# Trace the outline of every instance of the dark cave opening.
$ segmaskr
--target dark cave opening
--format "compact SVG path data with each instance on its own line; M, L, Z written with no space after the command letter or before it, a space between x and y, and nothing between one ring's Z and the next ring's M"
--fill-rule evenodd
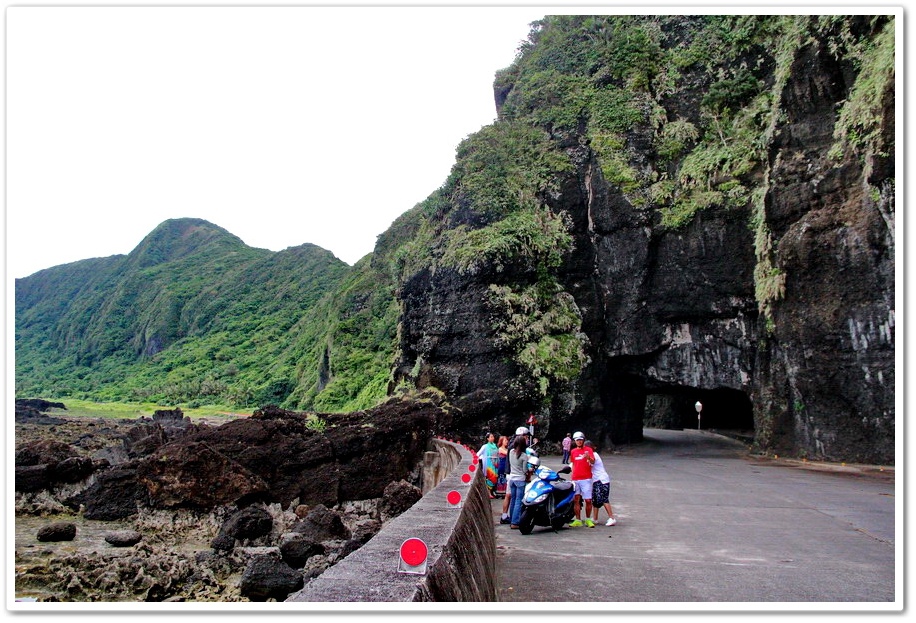
M749 397L745 392L728 388L718 388L710 390L682 387L657 390L647 395L644 417L644 425L649 428L714 430L742 437L754 437L753 408ZM697 402L701 403L702 408L698 415L696 407Z

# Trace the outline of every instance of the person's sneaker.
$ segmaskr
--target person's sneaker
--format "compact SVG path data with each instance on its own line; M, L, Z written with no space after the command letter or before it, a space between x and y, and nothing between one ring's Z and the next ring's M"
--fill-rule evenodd
M608 526L612 526L616 524L617 522L617 520L615 518L611 517L606 521L605 525Z
M579 527L583 526L583 522L577 519L570 522L569 527L573 528L575 527Z
M595 526L594 522L590 519L586 519L585 521L585 525L590 528L594 528Z
M508 517L504 517L500 519L500 524L510 524L510 518Z

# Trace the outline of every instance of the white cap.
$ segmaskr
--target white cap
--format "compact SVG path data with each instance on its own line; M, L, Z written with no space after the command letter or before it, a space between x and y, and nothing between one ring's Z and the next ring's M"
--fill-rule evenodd
M516 435L526 435L529 433L529 429L527 427L521 426L516 429L515 434Z
M578 431L573 434L573 438L574 440L583 439L584 441L585 437L584 434L580 431Z

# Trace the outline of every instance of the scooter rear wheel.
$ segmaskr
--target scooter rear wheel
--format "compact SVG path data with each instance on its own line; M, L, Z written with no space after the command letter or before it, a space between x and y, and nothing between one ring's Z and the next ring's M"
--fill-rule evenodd
M525 509L522 514L519 525L519 532L524 535L528 535L533 531L534 525L534 514L527 509Z

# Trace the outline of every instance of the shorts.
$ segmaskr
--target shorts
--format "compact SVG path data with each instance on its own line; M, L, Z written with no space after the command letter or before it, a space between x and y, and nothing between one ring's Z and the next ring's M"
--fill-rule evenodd
M592 496L592 480L574 480L573 482L576 494L580 495L583 499L587 500L591 500Z
M610 483L603 483L600 481L593 481L593 504L596 506L602 506L609 502L609 495Z

